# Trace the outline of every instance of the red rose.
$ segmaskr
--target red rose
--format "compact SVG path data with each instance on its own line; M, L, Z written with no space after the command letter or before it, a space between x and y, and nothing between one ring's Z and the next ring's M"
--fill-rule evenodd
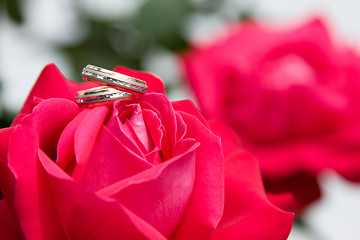
M316 177L319 172L327 168L332 168L348 179L360 181L359 141L360 137L359 112L357 107L360 75L360 58L348 48L335 45L331 40L322 22L317 19L297 28L286 31L269 29L252 22L231 26L226 33L210 46L194 49L183 56L185 70L197 97L201 109L206 117L224 120L239 134L245 147L259 159L266 187L271 192L291 191L294 195L296 200L296 209L301 209L320 195Z
M0 167L0 184L4 199L0 200L0 222L5 224L0 226L0 235L5 238L52 239L218 239L231 233L232 238L251 236L272 239L285 239L291 228L292 214L281 211L268 202L262 186L256 162L244 152L230 155L236 143L233 137L229 141L225 160L232 168L225 171L230 172L225 179L225 201L224 196L224 160L220 139L211 132L204 120L190 101L171 103L163 93L163 85L159 79L150 74L117 67L115 71L145 80L149 87L148 93L136 100L116 101L110 104L89 108L79 108L74 101L75 92L92 84L76 84L66 80L53 64L44 69L23 108L10 128L0 130ZM225 130L219 132L226 135ZM232 171L238 171L235 176Z

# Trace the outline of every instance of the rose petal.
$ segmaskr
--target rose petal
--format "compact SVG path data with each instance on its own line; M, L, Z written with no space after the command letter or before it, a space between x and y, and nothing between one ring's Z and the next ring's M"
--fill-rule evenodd
M161 143L163 138L163 134L161 121L159 117L156 113L148 109L143 109L142 111L145 123L150 134L154 147L150 152L145 155L148 162L155 164L157 163L161 163L163 160L161 153L161 147L162 149Z
M59 99L50 99L44 101L35 107L32 114L23 118L20 124L16 126L9 140L8 149L8 168L13 175L14 183L9 182L6 184L15 184L7 187L14 187L14 195L9 197L9 200L13 201L14 207L19 218L20 224L25 236L38 239L49 238L52 236L64 237L64 234L57 221L56 212L54 212L51 200L47 194L47 186L37 162L37 152L39 147L43 147L46 151L51 152L48 147L52 148L51 144L45 147L44 141L57 137L66 124L77 114L78 108L75 103L67 100Z
M111 116L105 124L105 125L110 131L114 136L116 136L119 141L131 151L135 154L137 154L140 158L144 158L144 154L143 153L139 147L133 140L129 135L129 133L125 130L122 122L120 116L126 109L125 103L120 101L115 101L114 104L113 111Z
M162 154L165 161L173 156L172 152L174 148L176 141L177 131L176 118L174 110L169 100L165 95L156 93L150 93L143 96L141 100L140 104L143 109L149 109L156 113L160 118L161 122L164 126L163 130L164 134L162 141Z
M79 110L78 106L73 102L63 99L49 99L42 102L34 108L32 114L27 116L23 118L21 124L27 121L32 121L35 126L38 139L39 147L50 157L55 160L56 158L56 153L57 143L61 133L67 124L78 114Z
M218 79L222 79L221 71L219 71L219 63L217 57L213 58L208 56L207 54L211 55L211 53L207 53L200 50L194 50L194 52L183 55L183 62L186 73L189 77L191 86L195 93L199 104L202 111L206 117L212 118L217 117L221 119L223 116L223 110L222 101L224 97L224 84ZM202 83L201 79L206 79L207 83L205 84ZM215 70L211 72L207 69L212 69ZM215 97L210 97L208 96L217 96Z
M154 148L152 140L150 136L146 125L143 117L142 110L139 104L133 104L122 107L128 109L130 115L121 121L119 121L120 127L123 131L137 146L137 147L141 149L144 155L146 154ZM123 111L126 109L121 109L119 111Z
M196 174L193 193L191 197L189 205L181 223L174 235L174 239L206 239L210 232L215 229L222 216L224 203L224 194L223 190L224 186L223 177L223 157L220 144L220 139L211 133L196 117L186 113L182 112L180 113L187 126L186 138L193 138L200 142L201 144L196 152L196 162L195 166L196 170Z
M7 157L8 153L8 146L9 140L13 132L14 128L12 127L10 128L6 128L0 129L0 190L5 197L6 194L6 198L10 200L8 201L11 203L14 195L12 187L14 184L14 177L7 165L8 163ZM13 209L13 205L11 204L11 208Z
M24 237L22 233L20 228L14 218L11 214L8 208L6 201L3 199L4 200L0 200L0 239L9 240L20 239L24 239Z
M13 120L10 127L14 127L22 121L22 118L26 116L28 114L18 114Z
M299 140L295 139L295 140L268 146L264 146L261 148L256 148L248 147L249 152L255 152L256 156L259 160L262 170L264 176L269 177L286 177L292 174L296 174L299 170L306 169L310 173L316 174L320 170L324 168L324 163L330 158L329 151L323 145L318 143L322 140L320 139L312 141L308 141L301 139ZM274 164L274 159L276 159L276 164Z
M0 130L0 196L0 239L24 239L21 229L18 222L14 217L11 212L9 208L14 212L13 198L14 200L14 193L12 187L14 184L14 177L10 171L7 166L7 160L8 144L10 137L13 132L14 128L5 128ZM9 207L6 201L11 202Z
M207 126L208 124L208 123L199 110L194 104L191 100L183 100L179 101L171 102L172 105L175 111L180 112L185 112L194 116L198 118L198 119L203 125Z
M84 170L85 174L82 183L87 190L94 192L99 190L118 181L122 180L152 167L148 162L134 154L118 141L116 137L105 127L103 127L96 140L94 149L90 150L92 151L88 159L88 162Z
M36 128L30 118L29 120L16 127L10 139L8 150L8 165L9 169L13 174L15 179L14 182L14 206L22 229L26 238L41 239L48 239L56 236L62 239L66 237L60 226L53 206L51 197L48 194L46 181L43 176L38 164L37 151L39 147L37 141L38 137L35 132Z
M212 239L285 239L291 229L293 214L284 212L277 208L269 202L265 193L258 164L253 157L242 149L238 138L235 132L224 123L217 121L210 121L211 130L221 138L225 156L225 205L224 214L219 226L212 235ZM284 208L289 206L289 199L279 198L272 197Z
M88 88L96 86L96 84L92 83L86 83L78 84L74 82L66 80L54 64L49 64L44 68L39 77L36 83L30 93L23 107L19 113L22 114L30 113L33 106L32 105L34 98L35 97L43 99L54 98L64 98L70 100L74 102L77 91Z
M137 107L129 119L127 119L133 131L136 135L139 140L140 144L145 147L146 152L152 151L153 147L154 147L145 123L143 118L142 111L139 105L137 105Z
M184 121L181 116L178 112L175 113L177 124L177 131L176 142L178 142L182 140L183 140L184 137L186 133L187 129L187 127ZM175 108L174 110L176 111Z
M79 183L75 182L47 157L43 152L39 151L39 156L42 166L45 171L48 184L51 191L52 198L63 228L68 238L73 239L165 239L162 235L149 225L143 221L120 204L111 199L99 198L98 196L83 189Z
M225 123L221 121L215 120L209 120L208 123L210 127L211 130L222 139L221 144L223 151L224 156L228 156L230 154L234 151L241 149L243 149L241 142L239 138L233 130Z
M284 212L272 205L266 197L263 187L258 165L254 158L243 152L239 151L227 157L225 165L225 205L224 214L218 227L211 237L213 239L286 239L290 232L294 215L291 213Z
M87 108L82 111L70 122L69 123L62 132L57 145L57 157L56 162L59 167L65 170L69 165L71 161L73 161L75 157L74 148L74 136L77 129L82 122L83 120L91 110L91 109Z
M103 126L104 121L108 115L110 106L108 105L104 105L93 108L89 112L83 120L77 129L74 136L74 148L76 160L77 163L73 172L72 177L77 181L81 182L84 176L89 157L94 146L97 138Z
M294 196L290 193L273 194L267 193L267 197L272 204L281 209L285 211L295 212L294 211Z
M321 197L320 187L315 176L306 172L299 171L298 172L286 177L271 178L263 177L266 191L272 193L282 193L286 192L291 193L294 197L294 201L292 210L300 215L302 211L307 206L312 202L317 199Z
M187 152L182 155L166 161L153 168L149 169L115 184L99 191L98 194L105 197L110 197L119 201L130 210L160 231L164 236L169 237L177 227L186 209L193 190L193 185L195 174L195 150L199 144L194 144Z

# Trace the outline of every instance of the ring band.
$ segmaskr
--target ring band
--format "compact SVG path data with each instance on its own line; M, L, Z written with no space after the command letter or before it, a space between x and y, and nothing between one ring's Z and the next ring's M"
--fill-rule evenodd
M110 86L122 91L130 92L136 94L142 94L146 92L147 88L146 82L139 79L135 78L122 74L95 66L91 65L88 65L82 69L82 75L86 81L93 81L105 85Z
M75 97L77 104L81 105L88 104L86 105L100 103L117 100L124 99L128 99L134 97L134 95L130 93L121 91L110 87L104 86L99 86L101 87L97 87L84 90L80 91L77 92L77 96Z

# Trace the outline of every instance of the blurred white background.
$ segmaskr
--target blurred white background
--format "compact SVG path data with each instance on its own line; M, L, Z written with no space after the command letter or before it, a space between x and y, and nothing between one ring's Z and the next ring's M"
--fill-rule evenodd
M68 79L73 79L76 73L72 72L71 63L66 55L55 48L57 43L73 43L79 41L86 35L87 27L76 14L75 7L75 2L84 10L99 18L112 18L117 16L135 13L140 5L147 0L108 0L104 1L86 0L77 1L67 0L26 0L24 8L24 15L27 22L23 25L17 25L6 18L3 10L0 16L0 77L3 89L1 103L4 108L17 112L21 107L38 75L46 64L54 62ZM300 1L292 0L283 1L279 0L225 0L221 11L231 16L237 8L249 9L254 12L255 17L270 24L278 24L282 25L299 22L313 16L321 16L326 20L336 38L360 50L360 0L304 0ZM311 206L305 215L305 221L311 228L306 230L295 226L289 239L304 240L355 240L360 239L360 185L348 182L330 171L320 176L320 181L323 192L323 196L321 200ZM160 76L167 83L168 79L178 79L179 73L176 57L168 51L161 50L149 53L142 63L143 68ZM189 16L188 23L184 28L184 36L195 41L205 41L225 24L218 16L197 15ZM192 97L186 87L181 85L176 90L170 91L169 96L174 100Z

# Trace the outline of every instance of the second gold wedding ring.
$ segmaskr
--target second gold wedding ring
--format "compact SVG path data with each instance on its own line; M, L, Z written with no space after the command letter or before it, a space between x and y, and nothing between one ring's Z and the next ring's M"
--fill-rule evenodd
M86 81L92 81L115 88L119 90L129 92L135 94L142 94L146 92L147 88L146 82L139 79L122 74L112 71L99 67L91 65L88 65L82 69L82 75Z
M97 87L84 90L80 91L77 92L77 96L75 97L77 104L82 105L97 105L101 103L108 102L116 100L120 100L129 99L135 97L133 94L126 92L121 91L110 87L104 86L99 86L101 87Z

